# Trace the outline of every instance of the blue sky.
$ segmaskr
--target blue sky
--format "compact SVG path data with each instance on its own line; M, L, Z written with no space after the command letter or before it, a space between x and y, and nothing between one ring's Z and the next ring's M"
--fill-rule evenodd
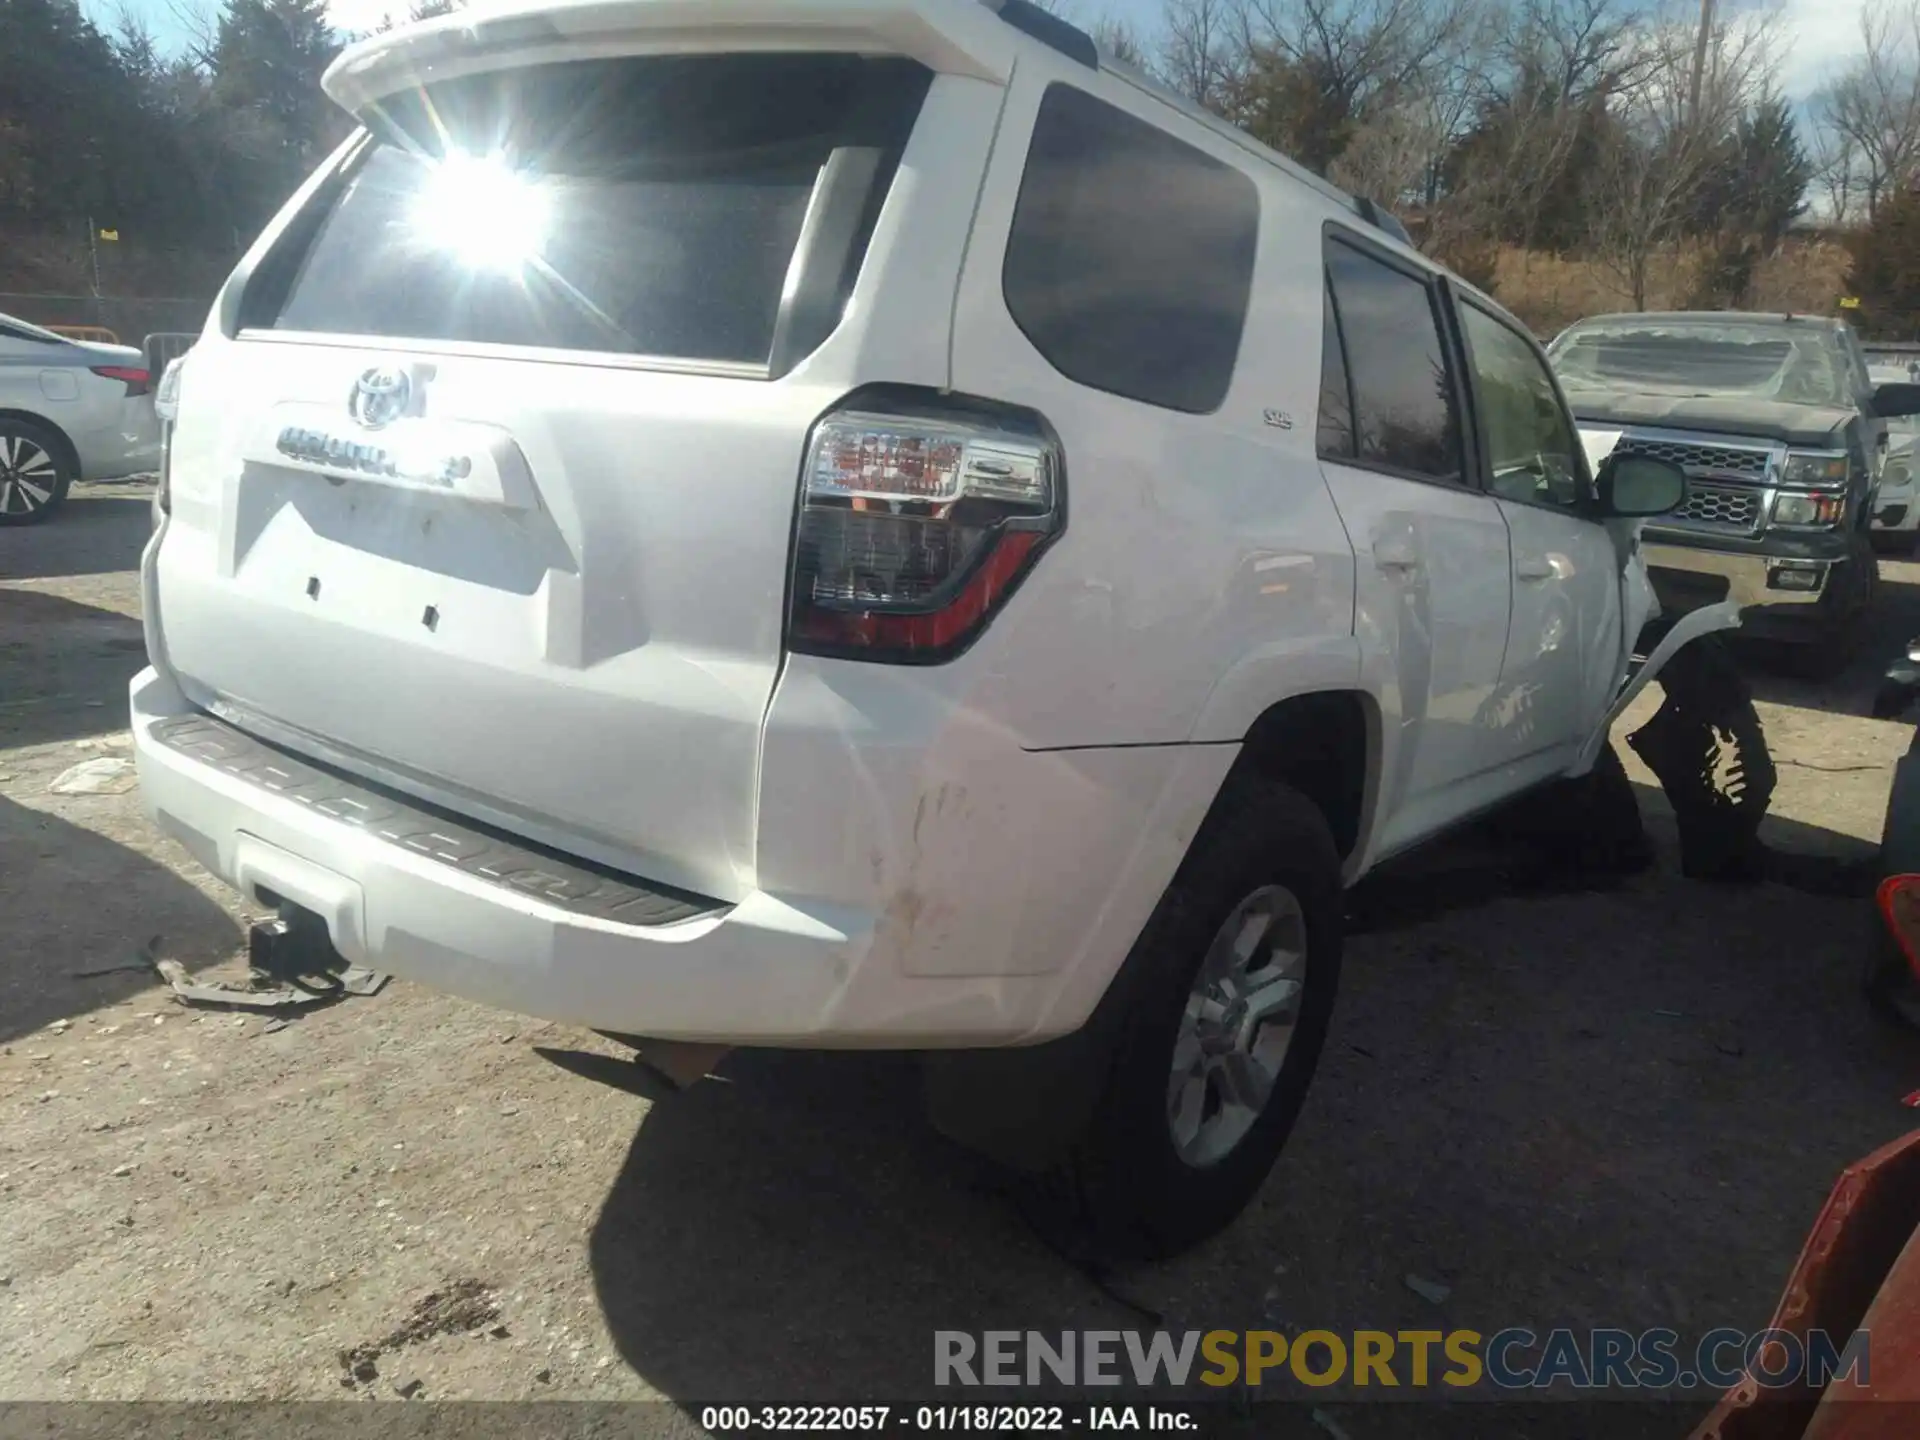
M1858 46L1857 16L1865 0L1782 0L1782 15L1785 88L1792 99L1805 101ZM95 22L109 29L121 4L145 19L166 48L184 48L192 31L178 19L180 12L212 16L218 13L219 0L81 0ZM1148 37L1157 29L1162 0L1070 0L1069 13L1084 24L1108 13L1127 20ZM342 29L370 29L389 8L405 8L402 0L332 0L333 15Z

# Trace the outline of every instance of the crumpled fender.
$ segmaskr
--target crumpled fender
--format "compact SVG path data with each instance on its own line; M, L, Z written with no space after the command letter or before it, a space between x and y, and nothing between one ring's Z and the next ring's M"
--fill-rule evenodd
M1573 777L1589 773L1607 744L1612 725L1670 659L1689 643L1707 634L1736 628L1741 624L1740 606L1731 600L1693 610L1676 622L1648 656L1641 668L1622 688L1598 725L1588 736L1576 764L1569 772Z

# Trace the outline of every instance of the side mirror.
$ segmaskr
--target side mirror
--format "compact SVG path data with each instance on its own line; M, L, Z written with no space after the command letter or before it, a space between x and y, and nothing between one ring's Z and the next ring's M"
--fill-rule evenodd
M1876 416L1887 419L1902 418L1920 414L1920 384L1899 382L1891 382L1877 387L1873 396L1873 408Z
M1684 471L1673 463L1642 455L1609 456L1602 464L1597 480L1599 501L1603 514L1622 517L1641 517L1663 514L1678 508L1686 499L1687 483Z

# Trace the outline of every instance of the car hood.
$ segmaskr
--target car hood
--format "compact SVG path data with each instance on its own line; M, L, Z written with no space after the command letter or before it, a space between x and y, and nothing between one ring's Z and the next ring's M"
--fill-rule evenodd
M1824 446L1836 443L1839 433L1854 417L1854 411L1842 408L1745 398L1701 397L1570 389L1567 398L1578 421L1617 426L1639 425L1777 440L1791 445Z

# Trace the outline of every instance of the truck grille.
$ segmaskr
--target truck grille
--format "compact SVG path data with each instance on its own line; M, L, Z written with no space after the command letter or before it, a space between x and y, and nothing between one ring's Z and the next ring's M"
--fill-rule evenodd
M1748 533L1757 527L1760 513L1761 497L1758 491L1741 487L1716 485L1689 478L1687 499L1681 507L1672 513L1671 520L1698 526Z
M1697 473L1746 476L1758 480L1766 479L1771 455L1769 450L1725 447L1682 441L1664 441L1632 436L1621 439L1614 453L1642 455L1679 465L1691 476Z

